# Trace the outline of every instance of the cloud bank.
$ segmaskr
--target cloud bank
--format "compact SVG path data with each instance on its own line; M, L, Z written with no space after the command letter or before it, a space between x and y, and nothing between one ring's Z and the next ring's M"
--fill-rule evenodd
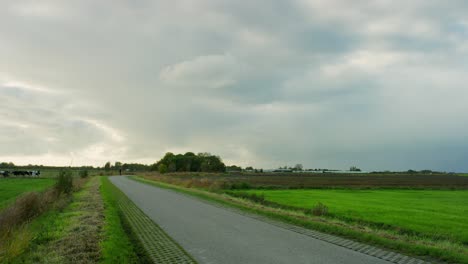
M0 160L25 164L80 165L84 164L101 165L107 160L152 163L166 152L207 151L221 155L227 163L268 168L301 163L308 167L346 168L354 164L366 170L393 169L431 169L453 171L468 171L468 87L468 4L464 1L343 1L333 0L259 1L251 2L203 0L149 1L7 1L0 10Z

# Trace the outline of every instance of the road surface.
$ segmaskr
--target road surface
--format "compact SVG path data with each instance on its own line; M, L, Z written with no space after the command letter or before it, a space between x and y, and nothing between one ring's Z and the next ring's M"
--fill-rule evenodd
M391 263L386 261L341 247L258 220L218 207L173 191L148 185L123 177L108 177L119 188L138 206L200 263L220 263L224 264L239 263L271 264L278 263L303 263L326 264L336 263L357 264L378 264Z

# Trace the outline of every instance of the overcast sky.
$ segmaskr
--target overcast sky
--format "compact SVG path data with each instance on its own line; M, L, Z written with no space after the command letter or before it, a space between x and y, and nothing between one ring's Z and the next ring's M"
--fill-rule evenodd
M308 168L347 168L353 164L365 170L433 169L451 171L468 171L468 1L462 0L375 0L371 1L305 0L275 1L173 0L169 1L123 0L80 0L72 1L2 0L0 6L0 161L11 161L18 164L81 165L102 165L107 161L154 163L166 152L209 152L220 155L227 164L268 168L301 163Z

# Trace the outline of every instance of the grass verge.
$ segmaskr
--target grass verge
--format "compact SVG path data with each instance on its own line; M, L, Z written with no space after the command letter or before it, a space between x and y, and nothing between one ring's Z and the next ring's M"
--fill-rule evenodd
M38 229L34 229L34 224L53 212L63 210L71 200L71 196L63 193L56 185L42 192L29 192L25 193L16 199L16 201L6 208L0 211L0 263L11 263L17 257L27 250L30 245L34 243L37 238ZM80 179L73 182L70 191L77 191L82 187L84 180Z
M103 258L101 262L104 263L133 263L146 262L146 258L141 246L135 241L135 235L132 236L130 228L128 224L123 217L118 202L122 195L118 189L111 183L107 177L100 177L101 181L101 192L103 197L105 208L105 215L104 238L101 244Z
M71 202L62 207L50 210L31 222L27 227L28 232L33 238L29 244L25 252L10 262L15 263L96 263L100 258L100 248L99 244L103 220L103 208L102 201L99 191L99 182L97 178L91 178L81 190L68 197Z
M119 214L123 225L126 229L132 239L133 243L136 247L139 258L138 263L191 263L196 263L194 259L186 252L155 223L145 214L119 189L110 182L108 178L103 179L105 188L112 197L115 208ZM116 261L122 263L122 261Z
M310 216L301 211L290 210L281 208L273 208L244 199L233 197L223 193L209 192L205 190L181 187L133 176L129 178L160 187L177 191L217 203L221 205L239 209L245 212L261 215L276 220L310 229L351 239L376 246L429 260L438 260L457 263L468 263L467 247L463 245L455 245L446 240L434 241L426 238L404 234L403 235L387 230L381 230L377 228L363 226L358 223L349 223L336 219L331 219L323 217Z

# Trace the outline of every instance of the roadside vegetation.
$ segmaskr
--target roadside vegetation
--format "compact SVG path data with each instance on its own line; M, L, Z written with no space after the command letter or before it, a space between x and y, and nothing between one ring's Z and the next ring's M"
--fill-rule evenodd
M70 198L71 202L62 208L58 208L49 211L31 223L29 228L30 232L34 234L34 238L29 245L25 252L16 258L12 263L96 263L101 259L100 250L101 231L104 221L102 199L99 192L99 178L91 178L80 191L74 193Z
M0 179L0 186L7 188L9 192L0 192L3 203L7 201L4 209L0 211L0 263L153 263L146 257L146 252L133 235L127 221L124 221L122 211L117 201L122 199L123 194L104 177L90 177L88 170L55 170L55 178L14 178Z
M297 182L289 182L277 175L259 179L253 176L240 178L225 176L221 177L177 174L173 179L168 175L147 175L143 177L131 177L136 180L193 195L245 211L258 214L304 227L348 238L415 256L458 263L468 263L468 250L466 238L467 207L464 202L468 193L467 190L451 191L458 179L435 185L439 180L433 180L429 191L422 188L424 182L419 183L413 178L406 182L416 183L412 186L408 185L398 189L391 189L387 186L364 186L364 188L355 188L363 185L357 181L353 189L345 189L341 184L334 189L327 181L331 179L315 179L311 181L323 181L326 186L317 186L319 189L291 189L291 183L296 187ZM386 210L390 210L383 216L378 215ZM412 219L406 224L405 218ZM368 182L367 177L360 180ZM274 189L270 184L275 181ZM289 179L296 175L288 175ZM317 193L316 198L310 196ZM287 183L281 186L279 182ZM387 183L393 181L388 178ZM271 195L278 191L278 195Z
M101 189L101 193L103 197L105 208L104 212L105 216L104 234L104 238L101 244L103 259L102 263L139 263L139 259L145 259L144 254L138 247L138 244L134 244L132 243L134 239L129 236L130 230L128 224L124 221L123 216L118 203L119 196L123 195L119 191L109 180L107 177L101 177L100 180L102 185Z
M74 191L79 191L86 180L78 179L73 180L70 173L65 171L61 171L54 182L53 180L54 185L41 192L26 192L21 195L12 203L0 211L0 262L14 262L16 258L28 250L29 247L38 241L38 233L40 229L35 227L35 224L48 215L54 212L58 212L64 209L72 200L70 193ZM16 185L21 186L22 180L29 181L41 181L38 179L13 179L17 180Z

